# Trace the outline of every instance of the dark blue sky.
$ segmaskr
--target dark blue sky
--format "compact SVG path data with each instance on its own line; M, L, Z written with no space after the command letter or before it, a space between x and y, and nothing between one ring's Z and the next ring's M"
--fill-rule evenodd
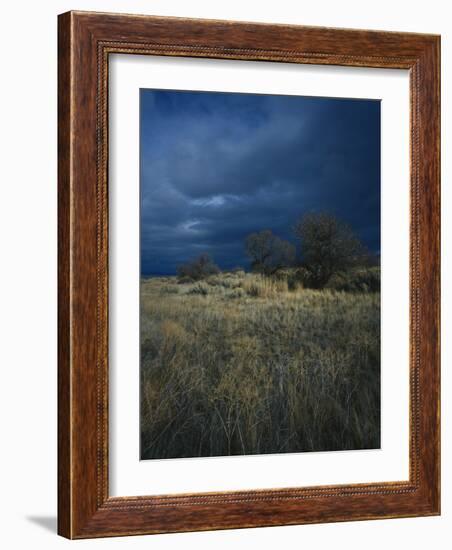
M222 269L248 265L243 242L249 233L269 228L278 236L295 242L290 228L305 211L328 211L349 223L365 244L376 253L380 248L380 101L204 92L166 91L142 89L140 117L141 207L141 271L143 275L175 273L176 266L203 252L208 252Z

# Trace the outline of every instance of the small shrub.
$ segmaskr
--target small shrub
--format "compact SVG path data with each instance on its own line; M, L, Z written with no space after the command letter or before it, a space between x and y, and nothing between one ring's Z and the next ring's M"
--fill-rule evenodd
M235 284L234 280L231 279L223 276L212 276L212 277L207 278L206 283L212 286L220 287L227 288L225 289L233 288Z
M208 254L202 254L191 261L177 267L178 278L189 278L192 280L196 281L204 279L212 275L220 273L218 266L213 261Z
M167 294L178 294L181 292L181 288L180 288L176 285L164 285L162 289L162 293Z
M212 276L210 276L204 280L206 284L207 284L213 287L220 285L220 279L218 276L214 275Z
M205 282L212 287L227 289L232 289L237 288L241 286L242 279L241 277L231 273L222 273L217 275L213 275L204 280Z
M187 294L191 295L195 294L198 295L207 296L209 293L209 287L206 283L202 282L199 282L195 284L187 291Z
M191 277L187 276L179 276L177 282L179 284L185 284L192 283L193 281L193 279Z
M326 286L326 288L340 291L351 292L380 292L380 268L362 268L336 274L331 277Z
M246 292L243 288L239 287L231 290L226 294L226 298L230 299L234 299L243 298L247 296Z

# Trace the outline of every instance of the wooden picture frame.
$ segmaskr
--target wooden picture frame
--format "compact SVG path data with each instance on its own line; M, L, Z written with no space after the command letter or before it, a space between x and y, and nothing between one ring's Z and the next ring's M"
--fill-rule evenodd
M69 12L59 16L58 109L58 208L59 212L58 275L59 310L58 321L58 533L69 538L81 538L126 535L435 515L440 514L440 304L440 37L432 35L231 22L83 12ZM180 56L384 68L409 69L411 118L410 183L410 474L408 481L213 493L134 497L109 497L108 484L108 60L111 53Z

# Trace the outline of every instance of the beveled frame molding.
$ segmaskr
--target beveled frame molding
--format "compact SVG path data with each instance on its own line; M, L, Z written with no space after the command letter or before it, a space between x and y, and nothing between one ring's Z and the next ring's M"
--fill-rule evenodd
M58 107L59 124L58 139L58 282L59 304L58 327L58 533L68 538L79 538L385 518L436 515L440 513L440 434L439 430L440 350L439 333L440 311L440 121L440 37L432 35L353 30L82 12L69 12L59 16ZM109 497L108 487L108 58L113 53L178 56L408 69L410 73L411 136L410 241L410 481L280 489L136 497Z

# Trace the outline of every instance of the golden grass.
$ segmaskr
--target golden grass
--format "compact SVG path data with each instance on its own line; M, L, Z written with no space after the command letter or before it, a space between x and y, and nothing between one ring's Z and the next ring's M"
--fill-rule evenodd
M374 448L380 445L380 295L376 293L348 293L329 290L289 290L287 282L242 273L217 275L198 283L179 284L172 277L145 279L141 281L141 432L142 458L158 458Z

